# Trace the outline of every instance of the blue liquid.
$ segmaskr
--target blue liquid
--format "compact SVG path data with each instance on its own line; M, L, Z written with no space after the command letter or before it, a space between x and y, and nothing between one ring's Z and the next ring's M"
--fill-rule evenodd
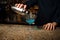
M29 25L30 24L34 23L35 19L26 19L26 21Z

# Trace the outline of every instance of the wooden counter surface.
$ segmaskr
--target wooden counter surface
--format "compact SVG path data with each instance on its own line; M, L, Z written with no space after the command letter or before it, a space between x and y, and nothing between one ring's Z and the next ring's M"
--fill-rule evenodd
M60 40L60 28L58 28L54 31L49 31L41 29L36 29L36 27L34 26L22 25L10 24L6 25L8 24L0 24L0 40Z

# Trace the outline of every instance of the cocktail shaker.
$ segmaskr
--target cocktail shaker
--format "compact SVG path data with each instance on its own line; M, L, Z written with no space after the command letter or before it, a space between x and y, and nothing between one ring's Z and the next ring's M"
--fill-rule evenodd
M20 14L24 13L24 14L29 12L27 11L23 8L20 8L13 6L10 8L14 11L19 13Z

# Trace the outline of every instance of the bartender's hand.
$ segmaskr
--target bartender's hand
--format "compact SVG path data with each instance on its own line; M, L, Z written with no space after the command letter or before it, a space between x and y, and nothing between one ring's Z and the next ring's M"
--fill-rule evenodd
M18 3L20 4L15 4L16 7L21 8L22 8L26 9L27 5L22 4Z
M51 23L48 23L44 25L43 26L44 29L47 30L54 30L56 27L57 23L55 22Z

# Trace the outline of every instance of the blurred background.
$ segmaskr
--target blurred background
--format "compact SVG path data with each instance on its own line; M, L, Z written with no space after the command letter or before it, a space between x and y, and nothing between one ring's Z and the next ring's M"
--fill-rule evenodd
M0 23L21 23L26 24L26 22L24 20L24 16L21 15L17 12L12 11L11 6L16 4L17 3L23 3L27 1L28 0L0 0ZM34 5L34 6L29 9L29 10L31 13L36 15L36 14L38 10L38 6L36 5Z

